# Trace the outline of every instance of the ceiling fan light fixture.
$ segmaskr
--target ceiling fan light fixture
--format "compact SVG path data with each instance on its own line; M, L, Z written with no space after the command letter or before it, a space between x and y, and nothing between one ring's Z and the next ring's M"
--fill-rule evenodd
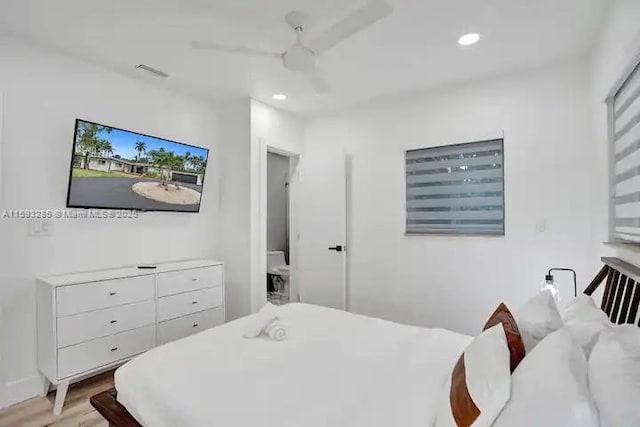
M462 46L470 46L476 44L480 39L480 35L477 33L467 33L459 38L458 40L458 44Z
M279 101L283 101L287 99L287 96L285 94L277 93L272 96L272 98L275 100Z

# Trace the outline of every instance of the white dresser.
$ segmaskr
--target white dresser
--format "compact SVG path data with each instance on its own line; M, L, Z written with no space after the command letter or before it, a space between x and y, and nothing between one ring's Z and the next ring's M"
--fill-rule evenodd
M40 371L47 379L44 392L48 390L50 383L58 385L53 413L60 414L70 382L118 365L133 357L154 347L223 323L225 316L224 270L222 262L207 260L191 260L156 264L155 270L130 267L43 277L37 280L37 327L38 363Z

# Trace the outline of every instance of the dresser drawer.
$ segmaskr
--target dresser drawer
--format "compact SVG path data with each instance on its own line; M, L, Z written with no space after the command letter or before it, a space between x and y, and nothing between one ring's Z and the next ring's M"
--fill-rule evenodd
M57 318L57 347L63 347L141 327L155 323L155 300L150 300L142 302L130 304L63 317Z
M62 379L115 362L128 358L151 349L155 343L155 326L153 325L129 331L64 348L58 350L58 379Z
M209 287L222 287L222 266L212 266L210 267L197 268L161 273L157 275L158 284L158 297Z
M158 299L158 321L163 321L186 315L200 311L224 305L223 289L220 287L214 287L165 297Z
M224 323L224 312L222 306L214 309L204 311L160 323L158 327L158 337L159 345L167 343L190 335Z
M110 280L58 287L56 291L57 313L59 317L140 301L153 299L155 295L154 275L147 275L120 279Z

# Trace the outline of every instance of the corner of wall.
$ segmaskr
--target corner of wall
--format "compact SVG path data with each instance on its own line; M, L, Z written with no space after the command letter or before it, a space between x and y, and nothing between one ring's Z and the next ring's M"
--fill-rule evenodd
M221 109L220 178L218 240L217 249L221 259L225 262L227 293L227 320L241 317L250 313L250 274L250 196L250 170L248 166L250 157L250 146L251 106L250 99L244 97L228 101Z
M0 389L0 409L8 407L39 395L43 392L44 384L44 379L38 375L32 376L4 384L4 387Z

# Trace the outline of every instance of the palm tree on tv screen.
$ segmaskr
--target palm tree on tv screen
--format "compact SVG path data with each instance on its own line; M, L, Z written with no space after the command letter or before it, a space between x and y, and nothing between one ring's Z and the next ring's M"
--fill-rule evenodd
M186 153L181 156L172 151L167 151L162 147L157 150L150 150L146 152L149 162L158 170L161 181L159 185L164 187L167 191L169 188L168 184L171 179L171 171L187 171L186 158L190 158L190 163L195 166L200 162L204 160L201 156L194 156L189 153ZM176 189L180 189L180 184L176 181L174 184Z
M99 154L101 145L104 147L104 142L108 143L113 153L111 144L105 139L98 136L103 132L109 134L114 130L110 127L86 122L79 121L76 134L76 150L79 150L82 155L84 155L84 169L89 169L89 156Z
M105 156L109 156L107 155L113 154L113 148L112 143L108 141L103 139L98 142L97 147L97 151L100 155Z
M159 170L159 173L161 181L159 185L167 187L168 176L165 172L169 160L168 155L169 153L162 147L157 150L151 150L147 152L147 156L148 155L154 167Z
M137 158L137 162L140 162L141 156L142 158L142 153L145 153L147 147L145 142L141 141L137 141L135 145L135 149L137 152L138 153Z
M101 140L98 144L98 152L99 152L101 156L109 158L108 159L108 172L112 171L111 170L111 162L110 157L113 153L113 148L112 143L106 140Z
M187 151L183 154L182 159L183 157L183 169L186 170L190 169L189 166L190 165L193 158L192 154L188 151Z
M172 152L168 152L166 156L166 165L168 169L169 175L171 170L184 170L184 157L177 155ZM179 182L175 180L174 184L176 189L180 189Z
M150 150L146 152L146 153L149 159L149 162L157 169L159 168L160 158L160 154L158 150Z
M201 155L197 155L199 156L195 156L192 160L192 163L194 166L196 172L201 174L205 172L204 171L206 166L206 159Z

